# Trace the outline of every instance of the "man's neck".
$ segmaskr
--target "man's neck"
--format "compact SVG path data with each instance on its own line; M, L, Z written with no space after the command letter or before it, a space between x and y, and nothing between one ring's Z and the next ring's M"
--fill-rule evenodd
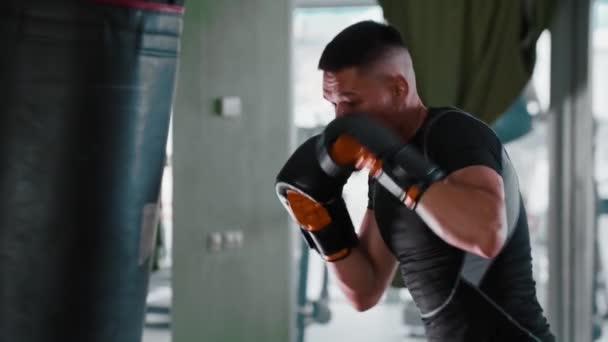
M422 126L428 114L428 111L426 107L422 105L411 108L404 113L404 117L408 118L404 122L400 129L400 133L406 141L410 141L414 137L417 132Z

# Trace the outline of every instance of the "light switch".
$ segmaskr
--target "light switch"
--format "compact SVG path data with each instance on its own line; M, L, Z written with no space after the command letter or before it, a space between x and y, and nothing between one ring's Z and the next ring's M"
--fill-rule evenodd
M235 249L242 248L243 246L244 239L244 235L242 231L236 230L238 231L230 231L224 232L224 247L228 249Z
M224 252L229 250L238 249L242 248L244 243L244 234L242 230L230 230L232 231L216 232L212 232L207 235L207 249L212 252Z
M223 236L221 233L217 232L214 232L207 235L207 249L213 252L218 252L222 250L223 248Z
M219 97L216 101L216 110L219 115L225 117L229 117L233 118L236 117L240 117L242 113L242 107L241 98L237 96L225 96Z

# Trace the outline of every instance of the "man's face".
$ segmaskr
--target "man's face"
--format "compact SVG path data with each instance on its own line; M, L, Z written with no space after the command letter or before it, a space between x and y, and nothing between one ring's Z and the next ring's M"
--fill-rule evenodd
M329 72L327 71L323 73L323 97L334 106L336 117L340 117L349 113L358 112L368 113L371 116L378 119L388 125L392 126L396 124L395 120L398 108L398 100L391 90L391 84L388 80L358 71L356 68L348 68L335 72Z

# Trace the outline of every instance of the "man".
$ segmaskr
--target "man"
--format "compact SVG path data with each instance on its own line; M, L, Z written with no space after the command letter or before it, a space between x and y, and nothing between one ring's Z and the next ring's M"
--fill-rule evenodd
M553 337L536 297L526 216L513 169L501 143L490 128L475 118L455 108L426 108L418 95L412 61L399 33L390 26L365 20L341 31L327 46L320 57L319 67L323 72L323 97L335 107L336 118L327 128L323 135L307 141L295 152L277 177L277 190L286 207L300 225L307 240L329 263L345 295L357 310L364 311L376 305L393 277L398 266L420 312L429 341L554 341ZM341 196L342 188L352 170L371 164L368 210L356 235Z

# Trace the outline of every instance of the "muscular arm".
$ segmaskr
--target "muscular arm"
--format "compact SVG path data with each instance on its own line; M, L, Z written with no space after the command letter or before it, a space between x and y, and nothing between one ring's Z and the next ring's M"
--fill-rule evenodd
M448 243L463 250L488 258L494 257L502 248L506 240L507 228L502 177L494 170L488 167L476 165L467 167L453 172L443 180L432 185L423 196L416 211L432 230L441 238Z
M489 127L467 115L456 113L448 113L440 118L430 129L427 138L427 151L431 159L440 166L447 175L442 181L432 184L423 195L416 210L420 216L434 232L447 243L463 250L485 257L494 257L502 248L505 242L507 233L505 198L502 175L503 146Z
M359 233L359 246L353 250L348 257L337 262L328 264L335 273L340 287L355 309L359 311L364 311L374 306L379 300L390 283L396 271L397 261L388 249L381 236L372 210L368 209L364 216Z

